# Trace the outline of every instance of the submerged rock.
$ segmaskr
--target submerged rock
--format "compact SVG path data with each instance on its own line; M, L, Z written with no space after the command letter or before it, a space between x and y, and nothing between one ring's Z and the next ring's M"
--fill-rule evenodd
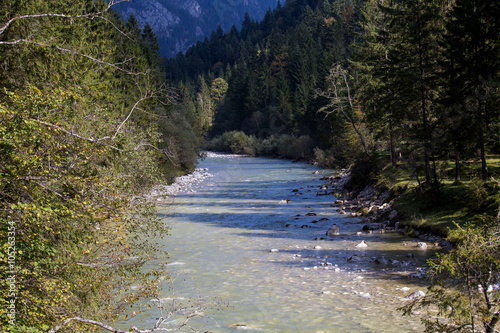
M389 262L386 258L382 256L383 257L380 257L375 259L375 263L385 265L387 265Z
M335 224L334 223L326 233L327 236L332 237L340 235L340 227Z

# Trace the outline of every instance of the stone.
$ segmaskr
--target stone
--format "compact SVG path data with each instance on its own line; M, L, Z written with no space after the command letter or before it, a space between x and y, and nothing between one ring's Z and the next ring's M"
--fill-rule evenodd
M382 228L382 226L383 225L375 223L377 224L368 224L363 226L362 230L365 231L377 230Z
M378 257L380 258L375 259L375 263L385 265L386 265L390 262L384 257Z
M398 216L398 212L395 210L393 210L389 215L389 220L391 221L395 220Z
M326 233L327 236L332 237L340 235L340 228L335 224L334 223Z
M407 296L406 299L411 300L415 300L420 298L425 297L425 293L423 291L419 290L417 291L416 291Z
M362 240L359 244L355 245L355 247L362 248L366 247L369 245L365 242L367 241Z
M418 242L417 245L418 248L423 249L427 249L428 246L427 243L423 242Z
M279 249L271 249L270 252L279 252Z
M352 262L357 262L361 261L361 258L356 254L354 254L354 255L348 258L347 261Z
M315 250L319 250L323 248L322 247L318 245L314 247Z

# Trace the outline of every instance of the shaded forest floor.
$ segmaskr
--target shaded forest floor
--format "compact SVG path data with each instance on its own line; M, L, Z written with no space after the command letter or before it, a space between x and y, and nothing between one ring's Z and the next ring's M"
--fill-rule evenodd
M374 175L377 189L390 191L390 199L394 200L392 207L397 211L402 219L400 224L407 227L408 233L414 233L429 232L446 238L449 230L469 224L479 224L491 221L498 217L500 206L500 155L493 155L488 157L489 180L482 183L480 176L481 165L480 161L467 161L463 163L461 180L457 182L454 177L454 161L440 161L436 163L438 176L440 180L439 185L432 187L424 184L420 187L413 171L407 169L403 166L393 167L389 165L385 166Z

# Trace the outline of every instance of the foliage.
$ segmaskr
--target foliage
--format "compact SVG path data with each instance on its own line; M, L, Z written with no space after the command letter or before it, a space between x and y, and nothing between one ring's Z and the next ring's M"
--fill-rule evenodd
M307 136L302 136L298 138L288 134L278 135L274 135L266 139L259 139L254 136L249 136L240 131L230 131L214 138L205 144L205 148L209 150L217 151L236 154L245 154L253 156L258 155L299 160L312 158L314 145L312 139Z
M165 181L167 173L178 173L192 167L196 154L196 137L184 114L173 113L168 106L172 101L172 94L163 84L163 73L154 34L148 28L142 33L132 19L126 24L110 9L112 2L81 0L70 4L60 1L27 3L19 1L0 4L0 45L3 69L0 79L0 237L1 289L8 290L13 285L12 294L0 294L1 314L0 324L6 331L45 331L65 318L78 316L107 321L141 298L157 295L156 281L165 273L160 269L148 273L141 269L142 263L159 253L157 248L147 240L152 237L164 237L168 232L167 227L157 219L154 206L145 195L153 185ZM5 314L8 303L15 301L15 326ZM165 129L172 120L181 124L175 130ZM67 331L89 330L76 323ZM15 284L7 282L7 274L13 274Z
M422 318L426 328L426 332L483 332L490 333L495 332L495 328L500 318L500 292L498 288L500 282L498 272L500 268L500 242L498 238L498 221L489 220L483 222L480 228L469 226L451 231L448 240L454 244L454 249L444 254L439 254L437 258L429 262L430 266L429 272L432 284L427 295L423 298L413 301L402 309L408 315L419 309L427 309L426 315Z
M324 99L314 99L315 88L324 88L324 78L328 73L328 67L335 61L344 61L354 37L352 29L356 16L353 1L337 3L333 7L328 0L319 4L315 1L287 1L285 5L268 11L261 23L253 21L249 16L244 19L240 33L235 28L227 33L213 33L210 38L196 44L183 54L179 54L167 62L167 72L178 73L173 79L181 85L190 84L196 87L195 103L202 120L201 126L208 131L208 137L213 138L227 131L242 131L249 136L253 135L263 142L274 136L290 135L294 137L308 136L311 140L304 147L311 145L329 148L330 141L341 140L343 132L337 130L340 126L333 117L325 121L317 111L325 103ZM261 152L293 158L300 158L309 154L286 152L276 153L269 144ZM227 82L227 87L217 84ZM332 133L336 133L335 138L330 137Z

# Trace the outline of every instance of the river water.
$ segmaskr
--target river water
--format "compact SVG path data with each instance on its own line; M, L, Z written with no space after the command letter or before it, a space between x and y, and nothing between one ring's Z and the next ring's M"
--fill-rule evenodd
M161 303L166 309L186 307L167 320L166 327L177 327L192 313L198 314L187 322L199 332L236 332L241 330L264 332L419 332L423 330L418 317L404 317L397 309L408 302L403 299L412 292L425 289L423 280L407 276L420 270L427 258L433 254L431 249L423 251L416 247L416 241L397 234L356 234L362 227L358 219L339 214L331 205L336 199L332 196L317 196L318 188L325 183L320 177L332 175L333 171L315 174L320 169L307 164L271 159L209 154L199 165L213 175L199 184L194 192L176 194L158 205L160 217L171 227L171 235L160 241L170 257L148 263L153 268L166 261L171 278L162 281ZM152 327L157 317L167 314L154 308L118 323L125 328L134 325L144 328ZM341 235L332 239L324 235L333 223L340 225ZM383 256L388 259L385 263L376 263L374 259ZM364 248L356 247L363 239L369 245ZM159 304L154 300L150 300L151 304Z

